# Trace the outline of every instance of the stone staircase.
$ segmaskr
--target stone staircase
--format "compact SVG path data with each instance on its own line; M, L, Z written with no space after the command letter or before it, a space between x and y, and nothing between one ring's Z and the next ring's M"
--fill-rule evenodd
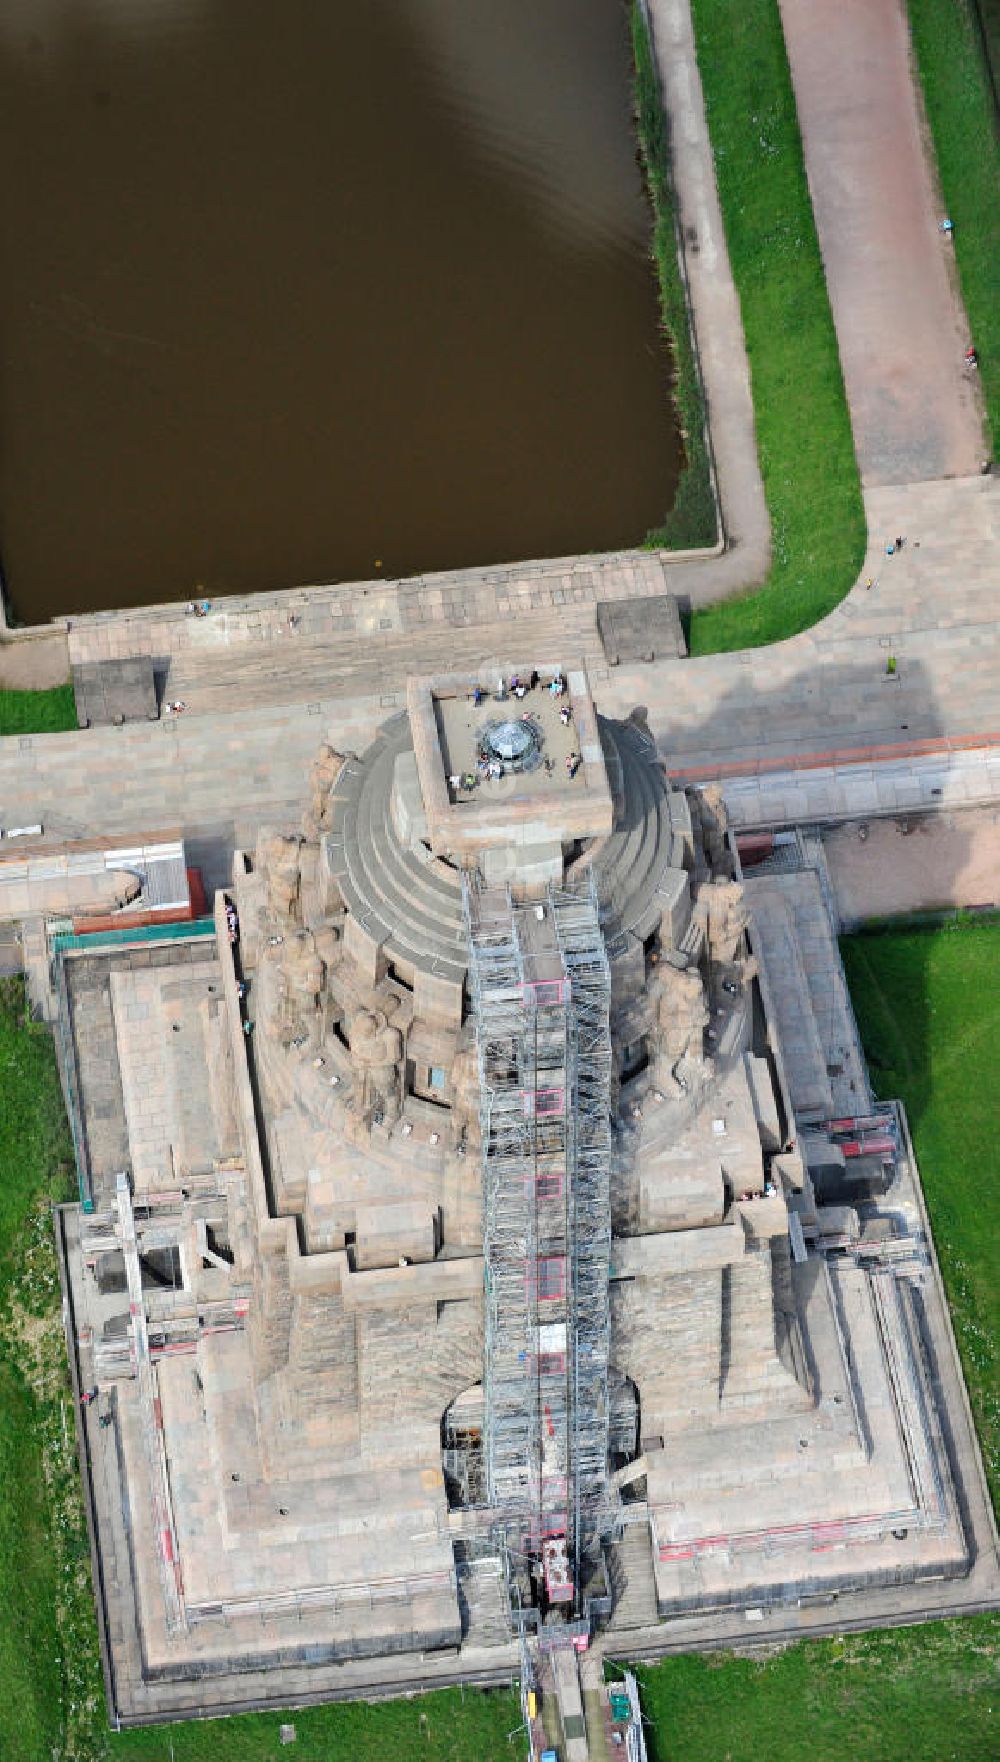
M629 933L641 939L654 928L664 907L669 915L679 885L686 894L684 830L691 831L685 798L668 787L653 747L638 728L599 719L610 783L616 802L616 829L595 848L593 863L604 935L609 944Z
M493 1556L479 1559L465 1558L464 1544L456 1544L456 1557L458 1597L462 1623L463 1641L473 1646L494 1646L506 1644L511 1636L507 1597L500 1560Z
M458 873L403 845L391 819L392 774L398 758L410 745L409 721L401 714L389 723L368 751L365 768L349 764L340 775L329 839L331 867L340 883L348 908L371 927L374 919L383 926L393 948L418 967L462 981L466 966L466 939Z
M612 1623L613 1631L650 1625L658 1620L649 1528L647 1523L628 1525L621 1541L613 1549L612 1575L620 1588L616 1600Z
M288 634L277 640L178 650L169 657L162 698L184 701L189 711L202 712L301 702L313 694L317 699L365 697L404 692L408 676L478 668L484 658L583 660L587 666L605 668L593 604L585 603L523 614L514 619L472 626L437 623L404 632L311 636Z
M770 876L746 880L745 890L755 929L754 944L763 961L793 1106L798 1119L805 1122L830 1118L834 1109L826 1057L811 1004L810 986L793 914L782 884L801 877Z

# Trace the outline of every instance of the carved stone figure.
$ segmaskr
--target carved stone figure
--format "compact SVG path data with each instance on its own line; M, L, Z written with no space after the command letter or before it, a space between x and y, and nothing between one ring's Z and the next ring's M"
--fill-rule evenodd
M709 1022L709 1011L700 972L695 968L681 969L664 963L657 971L655 988L657 993L656 1016L662 1055L670 1065L683 1058L691 1062L700 1062L703 1056L703 1033Z
M277 834L261 835L258 841L256 857L257 867L264 880L268 908L281 920L293 918L299 895L301 838Z
M360 1010L351 1019L349 1036L354 1082L352 1110L355 1114L371 1117L375 1123L390 1125L398 1119L401 1111L401 1065L403 1050L401 1034L382 1018L366 1010Z
M308 799L303 818L303 830L307 838L316 840L323 831L329 830L329 806L331 791L344 762L344 755L335 750L328 742L323 742L310 770Z
M735 962L748 920L748 915L743 890L738 881L716 881L703 891L708 903L708 930L710 946L715 959L727 963Z
M301 930L286 939L281 949L281 962L289 992L298 999L302 1010L317 1012L324 983L324 964L318 952L313 934L307 930Z
M710 1015L699 970L695 967L681 969L665 964L658 969L654 985L656 1052L654 1069L657 1085L669 1096L677 1098L690 1093L692 1086L700 1087L712 1066L704 1052L704 1034Z

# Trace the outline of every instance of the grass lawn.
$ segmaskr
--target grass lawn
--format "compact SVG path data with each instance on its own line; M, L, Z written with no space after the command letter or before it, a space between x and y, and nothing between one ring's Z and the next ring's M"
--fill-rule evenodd
M961 286L972 338L980 357L980 376L990 430L993 460L1000 458L1000 137L980 37L967 0L908 0L912 37L938 164L944 205L955 226L954 243ZM993 0L981 8L995 54L1000 58L1000 6Z
M18 1619L0 1621L0 1754L4 1757L47 1758L55 1749L61 1736L62 1666L55 1640L56 1573L49 1548L49 1527L33 1397L12 1365L0 1357L0 1593L5 1611L17 1610Z
M65 1562L68 1582L80 1557L80 1532L61 1534L67 1545L63 1559L54 1545L53 1512L43 1458L53 1421L61 1434L64 1414L70 1421L49 1208L52 1201L71 1196L71 1150L49 1034L26 1021L21 981L0 980L0 1608L17 1612L17 1619L0 1621L0 1757L44 1759L61 1753L68 1683L60 1620L60 1573ZM73 1452L63 1452L63 1466L72 1466Z
M1000 922L958 922L934 929L891 930L843 938L842 945L846 973L876 1092L881 1098L900 1097L905 1103L996 1510L1000 1511L1000 1237L992 1204L999 1117L996 1049L1000 1043Z
M46 690L0 690L0 736L68 731L78 728L73 688L71 683Z
M112 1762L280 1762L393 1762L522 1762L524 1745L508 1743L508 1735L520 1722L520 1708L515 1693L448 1690L414 1700L377 1704L350 1703L278 1714L246 1715L231 1719L135 1730L110 1737L107 1753ZM278 1732L283 1720L295 1723L297 1737L294 1745L283 1747Z
M990 1616L798 1644L763 1660L715 1654L676 1658L639 1670L644 1711L653 1724L647 1735L651 1762L801 1762L986 1762L1000 1754L1000 1617Z
M690 649L695 654L773 642L807 628L837 605L855 581L865 553L865 519L836 339L806 179L797 118L777 0L692 0L698 56L729 253L740 302L751 374L759 456L772 529L773 565L765 585L746 597L693 613Z

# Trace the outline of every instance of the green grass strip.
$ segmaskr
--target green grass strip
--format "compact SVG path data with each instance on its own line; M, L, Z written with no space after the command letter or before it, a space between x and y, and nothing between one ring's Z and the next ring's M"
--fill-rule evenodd
M71 1152L50 1033L27 1019L22 982L0 979L0 1609L0 1756L31 1759L62 1755L66 1706L72 1691L61 1615L72 1603L84 1530L76 1482L67 1482L73 1515L68 1520L45 1472L46 1455L54 1466L61 1450L64 1477L76 1470L50 1213L52 1201L70 1197Z
M730 260L740 302L751 376L759 458L772 531L773 566L763 587L746 596L692 614L690 650L703 653L775 642L807 628L836 607L854 583L864 556L866 531L860 484L838 350L806 178L793 93L777 0L692 0L698 56Z
M673 394L685 456L673 505L662 524L647 535L646 545L677 549L706 547L716 544L717 524L705 436L705 407L692 339L686 298L679 265L668 141L659 82L649 35L638 0L632 0L631 23L634 64L634 97L637 131L654 219L652 251L657 274L662 324L672 351L674 370Z
M34 1401L15 1369L0 1357L0 1582L5 1612L0 1628L0 1756L47 1757L55 1752L60 1738L62 1687L59 1653L55 1639L56 1571L49 1543L49 1528Z
M725 1654L677 1657L639 1671L644 1710L653 1727L646 1733L652 1762L823 1762L978 1762L994 1755L1000 1648L1000 1617L987 1616L914 1628L893 1629L796 1644L775 1656L737 1657Z
M46 690L0 690L0 736L58 732L76 729L77 721L73 685L67 684Z
M997 1153L996 1049L1000 1036L1000 922L992 918L981 921L959 920L939 928L847 936L841 944L849 986L875 1090L881 1098L901 1097L905 1104L995 1508L1000 1513L1000 1240L993 1216L991 1174Z
M954 245L961 290L977 355L993 460L1000 458L1000 141L979 31L966 0L908 0L913 44L938 164L944 206L954 225ZM991 28L1000 41L1000 21L994 9Z
M517 1697L508 1691L442 1690L417 1699L370 1704L359 1702L172 1725L168 1729L141 1728L112 1737L105 1751L111 1762L201 1762L278 1762L291 1756L297 1762L407 1762L521 1762L527 1752L521 1740L509 1744L507 1736L521 1724ZM297 1741L287 1749L280 1747L280 1724L294 1722Z

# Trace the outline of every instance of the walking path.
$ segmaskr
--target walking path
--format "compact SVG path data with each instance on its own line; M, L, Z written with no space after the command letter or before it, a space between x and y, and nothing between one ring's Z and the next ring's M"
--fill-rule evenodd
M968 387L945 370L929 408L919 341L939 325L944 245L937 234L930 176L913 142L915 108L897 0L782 0L823 254L830 272L834 317L849 366L848 391L856 428L873 459L865 496L871 543L859 583L838 610L811 631L770 649L610 670L603 663L593 626L596 599L662 592L663 559L642 553L388 584L378 583L223 606L202 621L176 611L86 620L69 635L77 655L126 652L133 635L169 666L167 693L189 702L187 714L164 723L0 742L0 825L40 818L54 834L182 827L195 837L218 825L248 829L300 801L305 767L323 731L356 747L402 698L405 676L488 654L567 658L571 649L591 662L599 707L615 714L645 703L661 749L673 767L702 775L744 775L748 765L779 771L838 752L884 747L895 755L958 739L987 749L1000 739L1000 641L996 589L1000 533L1000 484L979 475L885 487L878 458L904 459L926 423L941 457L955 465L970 442ZM884 382L881 353L854 350L853 288L868 288L869 310L890 327L898 280L896 256L868 251L902 206L913 219L904 328L910 342ZM864 229L837 199L846 118L864 151ZM667 59L685 0L654 0L660 57ZM832 31L823 80L802 63L803 35L823 36ZM891 453L878 454L871 411L885 411L890 394L895 426ZM692 98L685 136L694 154L698 120ZM884 541L901 533L908 539L902 553L887 558ZM880 105L857 101L872 79L883 97ZM961 322L952 306L949 335L961 336Z
M779 0L803 139L806 166L838 338L858 458L865 486L895 484L971 474L978 469L984 446L975 378L965 373L963 356L970 337L958 296L952 248L939 232L940 208L915 71L910 68L908 24L904 0Z

